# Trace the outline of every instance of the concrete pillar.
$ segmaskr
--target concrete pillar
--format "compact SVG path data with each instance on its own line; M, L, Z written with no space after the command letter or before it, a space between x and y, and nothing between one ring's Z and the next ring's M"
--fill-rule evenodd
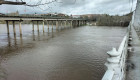
M14 37L15 47L17 45L16 34L15 32Z
M34 31L34 22L32 20L32 31Z
M9 23L10 22L6 21L7 29L7 34L11 33L9 31Z
M61 30L63 27L63 21L60 22L61 26Z
M13 22L13 28L14 36L16 34L15 23L15 21L11 21Z
M49 35L49 27L48 29L48 37Z
M20 35L22 35L21 23L21 21L19 21L19 27Z
M37 20L37 31L39 31L39 24Z
M75 20L72 22L73 26L74 28L75 26Z
M34 30L32 34L33 34L33 41L35 41L35 35Z
M60 21L58 21L58 31L60 26Z
M83 21L83 25L85 25L85 21Z
M43 22L43 33L44 31L44 20Z
M83 21L85 26L86 22L86 21Z
M15 23L15 21L11 21L13 22L13 29L14 35L15 47L17 45L16 34Z
M58 30L58 21L56 21L56 30Z
M67 28L67 21L65 21L65 28Z
M73 27L75 27L75 19L73 22Z
M68 21L68 28L70 28L70 21Z
M73 27L73 21L71 19L71 23L70 27Z
M47 24L49 30L49 21L47 21Z
M78 21L78 28L80 26L79 22L80 22L78 19L77 23Z
M68 24L70 24L68 20L67 23L68 28L71 26Z
M77 27L77 19L75 22L75 27Z
M78 21L78 26L81 26L80 23L82 21Z
M53 20L52 22L52 31L53 29Z

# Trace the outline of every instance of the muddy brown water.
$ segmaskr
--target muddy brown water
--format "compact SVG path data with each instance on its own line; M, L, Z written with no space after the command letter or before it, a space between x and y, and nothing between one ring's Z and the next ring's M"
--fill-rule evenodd
M12 26L10 26L10 33L11 33L8 37L6 33L6 28L5 24L0 24L0 80L101 80L105 72L105 68L104 63L106 62L107 56L106 52L112 49L112 47L118 47L122 39L126 32L126 28L119 27L95 26L84 26L76 28L65 29L57 31L55 30L52 31L50 27L49 33L46 26L45 28L45 32L43 33L42 29L42 25L40 25L40 31L38 32L35 27L35 32L32 32L32 25L28 24L26 24L22 25L23 36L19 35L18 25L16 25L16 31L17 33L15 37L13 34Z

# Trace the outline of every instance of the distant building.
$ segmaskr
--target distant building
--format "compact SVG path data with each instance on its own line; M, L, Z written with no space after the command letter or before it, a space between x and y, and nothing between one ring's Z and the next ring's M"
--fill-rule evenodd
M4 15L6 14L0 13L0 15Z
M64 17L69 15L67 15L62 13L58 13L57 16Z
M15 12L9 13L6 15L14 16L18 16L19 14L19 12L17 11Z
M56 14L48 13L46 14L38 14L36 15L47 16L54 16Z
M102 15L100 14L85 14L80 16L83 18L87 17L89 19L98 18Z
M82 16L80 15L72 15L72 18L80 18Z
M68 15L61 13L49 13L45 14L39 14L42 16L54 16L63 17L68 16Z

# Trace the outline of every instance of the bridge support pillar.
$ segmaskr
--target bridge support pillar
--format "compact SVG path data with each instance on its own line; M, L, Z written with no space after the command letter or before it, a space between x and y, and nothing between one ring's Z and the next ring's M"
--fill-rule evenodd
M32 31L34 31L34 22L32 20Z
M63 21L61 21L61 31L63 28Z
M78 21L78 27L81 26L80 23L82 21Z
M79 27L79 21L77 21L77 27Z
M42 24L43 24L43 33L44 31L44 20Z
M73 21L72 20L70 26L72 29L73 25Z
M75 19L74 23L74 27L77 27L77 21Z
M7 34L11 33L9 31L9 21L6 21L7 29Z
M21 23L21 21L19 21L19 27L20 35L22 35Z
M82 26L82 21L79 21L79 26Z
M56 21L56 30L58 30L58 21Z
M77 27L79 27L79 21L77 21Z
M81 21L79 19L78 24L78 26L81 26Z
M79 27L78 22L76 19L76 27Z
M74 29L76 26L76 21L74 21Z
M68 28L70 28L71 24L69 20L68 23Z
M53 29L53 20L52 22L52 31Z
M37 20L37 30L39 33L39 24Z
M15 21L11 21L13 22L13 28L14 36L16 34L15 23Z
M76 21L73 21L73 27L75 28Z
M85 26L87 23L87 21L85 21Z
M65 21L65 25L64 27L66 30L67 26L67 21Z
M49 21L47 21L48 31L49 29Z

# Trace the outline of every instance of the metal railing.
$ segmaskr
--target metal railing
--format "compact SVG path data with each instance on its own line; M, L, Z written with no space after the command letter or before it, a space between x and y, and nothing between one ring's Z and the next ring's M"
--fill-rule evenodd
M107 58L107 62L105 64L107 68L107 70L104 75L102 79L103 80L125 80L126 70L126 60L128 48L128 42L130 38L130 31L131 27L129 24L127 32L122 41L117 51L116 48L114 48L110 51L107 52L107 53L109 56L109 58Z

